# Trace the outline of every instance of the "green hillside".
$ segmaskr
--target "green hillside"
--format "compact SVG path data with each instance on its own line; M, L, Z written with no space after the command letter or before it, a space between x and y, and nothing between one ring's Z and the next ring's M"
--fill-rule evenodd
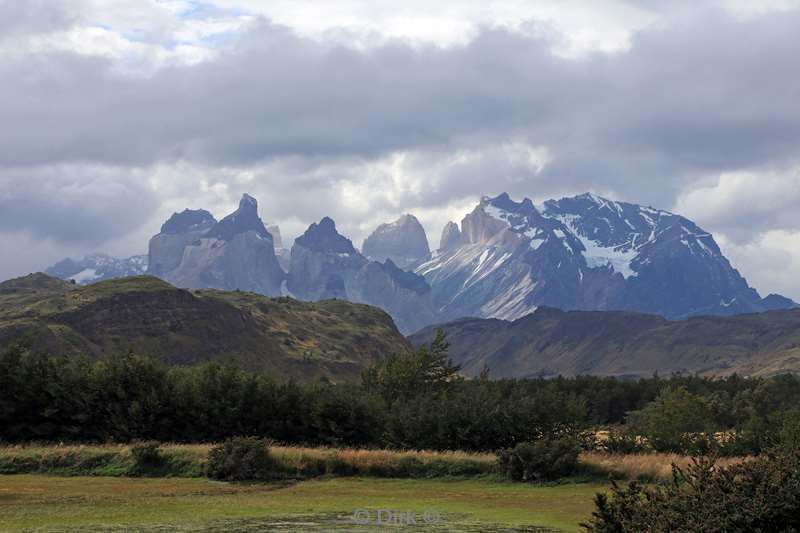
M271 372L277 376L316 379L324 376L336 382L355 378L363 368L390 353L407 349L409 345L386 313L374 307L333 300L310 303L287 298L270 298L252 293L179 289L157 278L143 276L110 280L87 286L78 286L41 274L32 275L0 283L0 348L22 341L36 349L56 355L82 355L97 357L128 351L156 357L172 364L192 364L210 360L235 359L246 369Z

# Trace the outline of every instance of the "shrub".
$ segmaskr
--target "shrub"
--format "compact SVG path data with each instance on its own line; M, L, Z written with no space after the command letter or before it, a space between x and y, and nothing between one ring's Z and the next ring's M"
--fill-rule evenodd
M160 449L160 443L153 441L149 441L135 444L131 447L131 453L134 463L134 472L141 473L163 466L165 461Z
M632 433L644 436L650 446L657 451L691 454L705 453L711 445L712 439L706 436L715 434L713 417L706 398L690 393L685 386L665 388L657 398L638 411L632 412L628 418L629 431Z
M726 467L718 467L713 459L697 459L684 471L673 464L673 484L648 488L632 481L625 489L613 484L611 498L604 494L598 494L595 498L596 509L590 523L583 526L589 531L599 533L631 531L648 531L654 533L680 531L726 532L731 531L800 531L800 452L796 450L775 455L767 455Z
M329 475L341 475L346 476L355 475L357 472L357 468L342 457L338 452L331 455L325 459L325 473Z
M210 478L232 481L257 480L265 480L274 477L276 462L269 452L268 444L266 440L249 437L235 437L227 440L223 443L214 447L209 451L207 469L207 474Z
M574 439L566 437L554 439L545 438L532 442L525 442L518 444L513 448L500 453L498 458L501 467L510 479L520 481L552 480L571 475L576 471L578 461L579 447Z
M600 446L605 451L612 454L639 454L647 451L647 447L641 437L624 432L610 431L607 438Z

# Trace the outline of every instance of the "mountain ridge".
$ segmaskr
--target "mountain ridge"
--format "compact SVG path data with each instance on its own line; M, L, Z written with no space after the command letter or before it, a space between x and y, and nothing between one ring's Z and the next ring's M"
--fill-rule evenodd
M698 316L680 320L669 320L659 316L625 311L570 311L541 307L533 313L512 321L488 318L466 318L426 328L408 337L415 347L430 342L438 330L444 331L450 344L450 356L468 376L477 376L487 367L492 378L513 378L594 375L636 378L675 373L724 376L736 373L746 376L770 376L785 373L800 373L800 309L781 310L730 316Z
M364 368L391 353L408 349L409 345L386 313L374 307L342 301L301 302L287 297L273 298L248 292L207 289L190 290L177 288L158 278L150 276L130 277L106 281L87 286L77 286L40 273L0 283L0 349L21 341L29 342L32 349L56 355L101 357L129 351L159 358L170 364L185 365L214 360L235 360L246 369L267 372L277 377L310 380L321 378L337 381L355 380Z
M723 255L712 236L684 217L649 207L609 200L590 194L547 201L538 207L528 198L517 203L504 193L494 198L483 197L477 207L462 220L458 245L451 244L415 270L431 284L433 302L439 316L445 321L464 316L494 317L512 320L526 315L542 305L565 309L602 310L627 310L658 314L673 319L702 314L730 315L796 305L788 299L776 296L766 303ZM451 225L447 235L456 234Z

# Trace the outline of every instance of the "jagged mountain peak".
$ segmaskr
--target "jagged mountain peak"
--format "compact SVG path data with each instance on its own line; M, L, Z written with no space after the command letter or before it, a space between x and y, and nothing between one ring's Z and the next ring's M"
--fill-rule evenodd
M251 195L243 194L236 210L218 222L209 225L208 221L214 219L197 212L189 212L192 219L199 217L205 222L201 224L185 224L182 232L162 232L150 239L148 272L180 287L197 288L240 289L268 295L280 295L280 287L286 275L279 265L275 252L273 239L259 216L257 201Z
M787 302L773 298L763 301L726 259L711 234L686 218L668 211L609 199L590 193L548 201L538 205L527 199L516 201L505 193L493 197L483 197L476 208L462 220L460 244L443 250L416 270L431 284L434 302L440 312L449 317L478 316L512 319L530 312L541 304L568 309L605 310L637 310L677 318L701 314L732 314L765 310L772 305L787 306Z
M379 225L364 241L362 248L363 254L370 259L381 262L390 259L402 268L407 268L417 264L426 259L430 256L430 250L426 233L422 225L414 215L404 214L395 221Z
M224 218L218 223L214 227L208 236L227 241L232 239L236 235L250 231L254 231L257 235L266 240L272 242L272 237L266 228L258 213L258 204L256 199L247 194L243 194L239 203L238 209Z
M174 213L161 227L160 233L165 234L176 234L185 233L193 231L201 231L209 228L218 223L211 213L203 209L193 210L187 208L183 211Z
M440 240L439 251L445 251L461 245L461 232L459 226L454 221L449 221L443 228Z
M251 209L257 211L258 209L258 204L257 200L253 197L246 193L243 193L239 203L239 210L244 210Z
M299 237L295 240L295 244L313 251L353 255L360 255L355 249L351 240L338 233L334 220L326 216L321 219L319 223L312 223L306 231Z

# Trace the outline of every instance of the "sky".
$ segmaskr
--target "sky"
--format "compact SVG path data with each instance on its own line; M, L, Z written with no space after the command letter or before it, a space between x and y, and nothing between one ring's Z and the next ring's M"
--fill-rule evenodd
M288 243L312 222L329 215L357 246L378 225L410 211L421 220L435 249L445 222L460 219L484 196L504 192L538 201L586 192L678 212L712 232L726 255L762 296L775 291L800 301L800 7L800 0L593 1L389 0L0 0L0 280L42 269L65 257L103 251L118 256L146 253L148 240L174 211L205 207L219 218L232 211L245 191L258 199L263 221L279 224Z

